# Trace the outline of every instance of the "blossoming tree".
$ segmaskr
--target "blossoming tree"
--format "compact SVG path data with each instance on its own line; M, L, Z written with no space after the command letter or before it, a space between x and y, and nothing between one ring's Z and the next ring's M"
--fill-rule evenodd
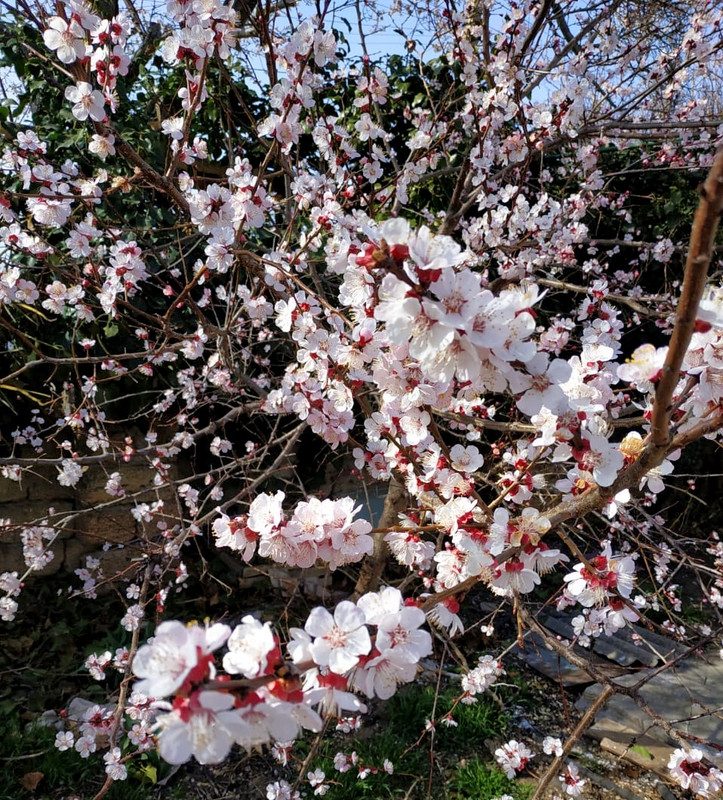
M688 553L648 509L663 491L680 450L701 439L718 440L723 422L723 296L713 244L723 203L723 116L710 88L723 64L720 4L701 0L685 21L679 14L640 15L636 3L444 2L417 13L362 4L343 13L329 1L308 9L202 0L170 0L163 11L130 2L109 18L79 0L20 4L3 21L2 49L17 86L5 100L2 157L0 319L6 338L2 386L22 417L0 462L9 482L50 464L62 486L79 486L89 465L105 469L107 508L130 501L142 533L123 622L133 641L113 662L125 675L117 707L58 735L58 746L87 754L103 746L108 783L125 778L127 759L154 746L169 763L222 761L233 748L294 741L302 729L321 731L325 715L365 712L364 698L389 699L434 650L429 625L452 637L463 631L459 605L473 587L499 599L516 618L521 643L530 630L604 686L603 699L620 689L574 646L552 637L536 617L543 598L575 612L576 645L584 647L635 622L680 639L691 652L721 638L723 544L715 537ZM289 568L357 566L355 591L333 607L315 607L298 629L246 615L237 626L161 621L148 644L141 641L143 621L184 575L189 542L203 536L244 562L274 562ZM309 430L329 451L346 452L360 479L389 483L384 512L373 528L352 497L320 497L278 475ZM2 617L15 617L26 580L52 560L54 541L86 512L49 509L35 521L4 524L22 535L27 570L0 576ZM638 223L631 187L653 175L672 190L700 183L698 211L685 234L664 219ZM723 781L707 748L665 723L677 745L670 774L702 796L713 796ZM672 576L684 562L714 613L718 627L684 625ZM490 653L461 678L460 695L470 703L505 671L498 653ZM555 776L573 797L585 783L567 757L573 737L548 749L557 757L537 793ZM379 14L400 14L401 51L390 57L373 55ZM514 739L495 754L509 776L525 768L533 753ZM124 461L148 466L148 486L128 496L118 467ZM202 468L180 479L171 478L169 461L194 451ZM114 658L105 653L89 658L88 668L100 679ZM100 577L97 562L80 571L89 595ZM117 434L131 423L143 429L143 443ZM662 721L633 688L625 688L647 714ZM349 16L360 33L344 38Z

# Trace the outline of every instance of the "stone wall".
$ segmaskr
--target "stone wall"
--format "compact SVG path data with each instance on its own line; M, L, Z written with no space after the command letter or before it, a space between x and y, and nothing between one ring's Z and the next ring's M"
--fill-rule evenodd
M86 556L92 555L102 559L106 576L122 568L140 553L133 544L142 534L141 526L131 514L131 510L139 503L151 503L162 497L171 512L175 511L175 500L172 487L167 484L159 490L152 481L156 472L141 462L131 463L113 460L102 465L91 463L75 487L61 486L57 480L58 469L50 465L24 471L20 483L0 476L0 572L15 571L22 575L28 569L23 554L23 530L30 526L48 525L58 531L50 547L55 557L42 569L33 571L31 575L46 575L73 570L84 564ZM104 489L111 472L120 472L124 493L123 497L111 497ZM169 476L170 481L177 479L178 469L173 464ZM104 548L106 542L117 546L110 549Z

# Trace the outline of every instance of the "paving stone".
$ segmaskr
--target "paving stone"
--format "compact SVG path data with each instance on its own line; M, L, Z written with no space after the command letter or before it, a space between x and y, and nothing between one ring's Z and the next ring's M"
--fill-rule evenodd
M646 769L654 772L667 780L669 776L667 765L674 748L654 737L645 735L632 739L628 728L610 719L605 719L605 725L606 735L595 737L600 739L600 747L604 750Z
M573 665L566 659L560 656L552 650L548 649L542 637L535 633L529 633L525 639L525 647L523 651L517 644L511 652L529 666L541 674L555 681L561 682L566 687L588 684L592 682L590 676L584 671Z
M610 637L600 636L594 640L593 651L623 666L631 666L638 663L651 668L675 657L686 649L678 643L651 632L644 628L635 625L628 628L623 628ZM575 638L575 633L571 623L572 615L555 615L546 616L543 622L546 627L567 639L571 640Z
M697 740L723 746L723 662L716 652L711 652L706 659L693 657L652 677L640 690L640 694L649 706L683 733L689 734ZM599 713L588 733L598 739L607 738L624 746L634 746L642 735L661 744L674 746L663 729L654 724L632 699L623 695L613 695ZM575 706L582 711L586 710L602 689L598 686L590 686ZM615 682L624 686L633 686L646 675L653 673L650 669L616 678ZM711 751L711 759L723 769L723 753Z

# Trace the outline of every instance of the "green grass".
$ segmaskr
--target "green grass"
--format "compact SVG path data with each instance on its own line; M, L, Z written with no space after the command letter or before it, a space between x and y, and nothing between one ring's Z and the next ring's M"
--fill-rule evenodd
M433 716L437 719L454 709L452 716L458 727L437 726L437 734L450 746L458 746L474 741L482 741L502 734L508 723L508 717L490 697L480 697L476 704L468 705L459 703L454 707L455 698L461 693L458 688L449 688L440 692L435 702L436 689L430 686L415 686L402 688L383 708L383 713L390 729L401 738L414 739L418 737L427 720Z
M505 794L512 796L517 800L527 800L533 792L532 786L508 779L504 773L498 769L493 768L478 760L473 760L460 769L452 780L450 798L463 800L490 800Z
M362 729L356 736L336 736L323 741L310 769L321 768L332 785L325 800L384 800L391 797L418 800L431 796L437 800L486 800L507 793L519 800L526 800L530 792L507 779L490 758L490 764L486 766L478 756L487 752L486 739L503 739L509 718L491 698L484 696L474 705L453 704L460 691L452 688L436 693L435 687L413 685L404 687L389 701L381 706L379 719L368 721L369 734ZM357 753L359 764L380 770L363 779L358 778L358 768L353 767L346 773L338 773L333 766L333 756L340 751L349 756L353 750ZM456 727L437 726L433 737L428 733L422 736L427 718L437 720L452 710ZM386 758L394 764L394 775L389 775L381 769Z
M74 751L59 752L54 744L56 731L37 722L24 723L15 707L7 700L0 703L0 717L3 727L3 734L0 738L0 800L54 800L72 795L91 797L101 788L105 776L97 754L86 760ZM144 785L137 779L132 778L127 781L113 785L106 796L107 800L147 800L150 795L150 784ZM34 791L29 791L23 785L24 776L39 772L43 775Z

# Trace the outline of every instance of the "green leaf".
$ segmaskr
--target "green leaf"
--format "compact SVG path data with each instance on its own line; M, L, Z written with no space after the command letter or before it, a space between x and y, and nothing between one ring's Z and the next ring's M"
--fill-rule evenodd
M638 754L650 760L653 760L654 756L644 747L641 745L635 745L630 747L630 751Z

